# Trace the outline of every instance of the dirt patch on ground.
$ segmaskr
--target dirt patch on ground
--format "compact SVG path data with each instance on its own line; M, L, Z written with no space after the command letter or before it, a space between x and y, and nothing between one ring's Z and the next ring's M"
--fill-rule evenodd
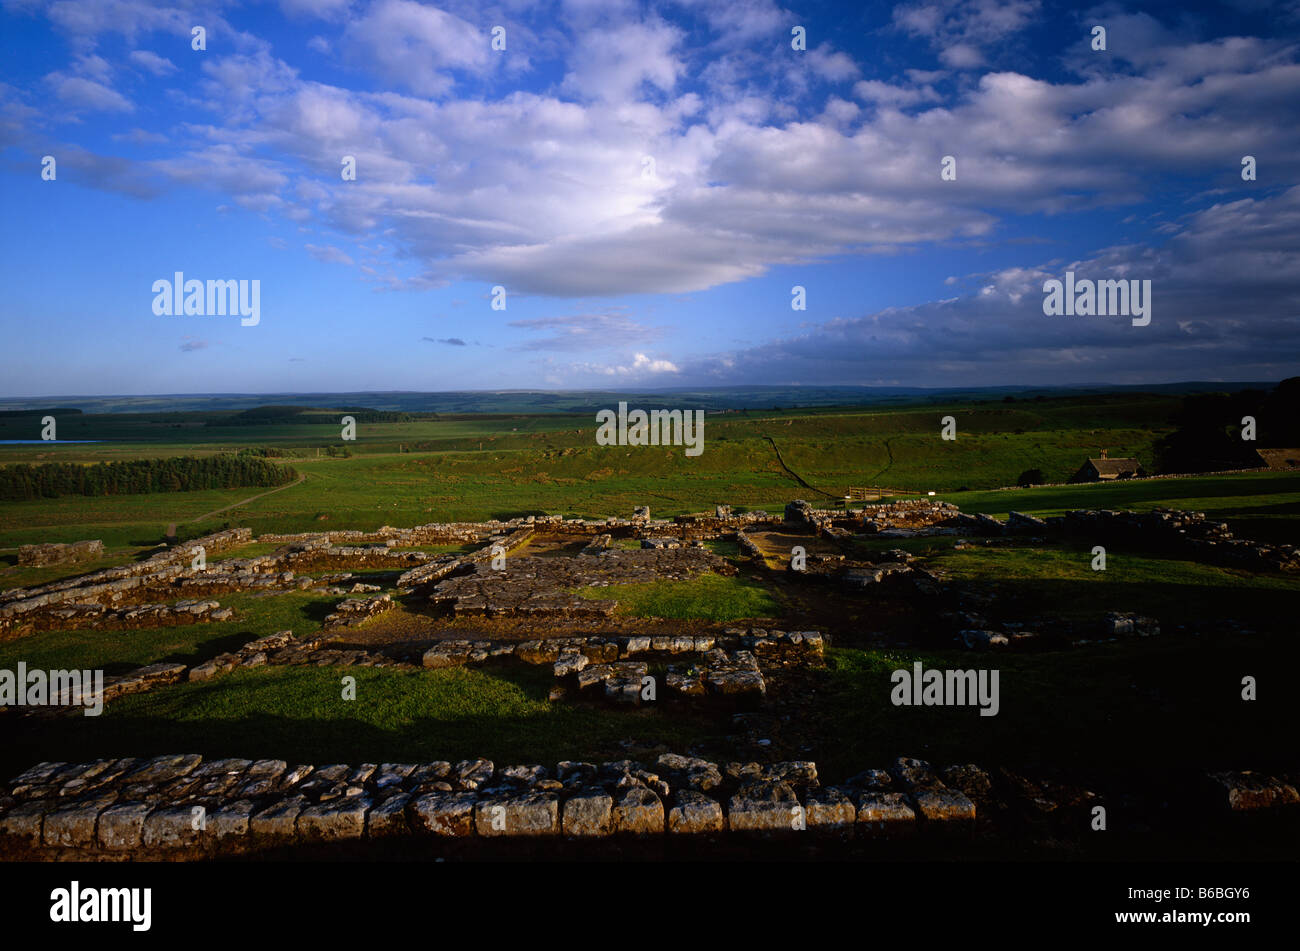
M359 626L347 629L337 646L369 649L394 648L404 652L426 649L441 640L466 640L521 641L579 636L656 635L705 635L758 622L718 622L621 616L595 619L548 619L544 621L515 617L443 617L418 604L399 604L399 606ZM780 627L779 619L767 619L773 627Z
M760 549L764 556L775 560L788 561L791 555L791 549L795 546L802 546L808 555L833 555L842 554L844 549L833 540L822 536L783 532L752 532L747 535Z

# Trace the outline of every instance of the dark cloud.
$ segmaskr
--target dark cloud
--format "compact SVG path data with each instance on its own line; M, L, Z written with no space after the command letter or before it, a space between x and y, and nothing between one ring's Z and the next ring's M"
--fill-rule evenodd
M801 382L929 385L1133 383L1195 379L1271 379L1294 375L1300 365L1300 185L1273 197L1222 202L1189 216L1164 247L1112 246L1087 260L1008 268L982 276L975 294L820 323L797 335L683 365L683 384L796 383ZM1139 328L1126 317L1047 317L1043 311L1043 282L1062 279L1068 269L1085 280L1151 280L1151 325Z

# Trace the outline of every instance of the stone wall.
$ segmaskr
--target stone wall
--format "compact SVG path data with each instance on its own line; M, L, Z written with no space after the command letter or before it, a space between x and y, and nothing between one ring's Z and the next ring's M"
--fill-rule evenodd
M957 506L947 502L924 499L915 499L844 509L816 509L806 500L793 500L785 506L784 520L786 524L811 529L820 534L835 528L872 533L893 530L919 530L948 524L960 513Z
M1025 535L1047 537L1066 537L1087 542L1124 544L1142 548L1165 550L1194 560L1255 570L1300 571L1300 546L1264 543L1234 537L1227 524L1208 520L1204 513L1184 510L1156 509L1148 512L1100 510L1071 510L1064 515L1042 519L1012 511L1005 523L986 515L975 516L960 514L954 519L957 525L973 532L992 535Z
M35 765L0 787L0 858L11 860L101 860L206 859L321 844L414 843L435 852L456 844L481 850L491 838L549 842L653 841L734 836L763 848L811 834L828 843L891 841L919 834L988 835L990 817L1021 823L1045 816L1086 836L1089 809L1103 798L1087 787L967 764L938 769L921 760L900 757L888 768L867 769L835 785L824 785L814 762L720 763L665 752L652 765L634 761L499 766L486 759L411 764L292 766L284 760L205 759L196 754ZM1217 814L1295 809L1300 800L1293 777L1244 772L1215 773L1161 792L1173 800L1191 801Z
M103 544L101 540L86 540L70 543L52 543L19 546L18 566L42 566L92 561L103 556Z

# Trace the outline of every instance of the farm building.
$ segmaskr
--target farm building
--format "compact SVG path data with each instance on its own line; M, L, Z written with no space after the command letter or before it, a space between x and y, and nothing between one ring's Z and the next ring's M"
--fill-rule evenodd
M1071 483L1106 481L1144 477L1146 473L1135 458L1109 458L1106 450L1102 450L1100 458L1089 458L1070 480Z

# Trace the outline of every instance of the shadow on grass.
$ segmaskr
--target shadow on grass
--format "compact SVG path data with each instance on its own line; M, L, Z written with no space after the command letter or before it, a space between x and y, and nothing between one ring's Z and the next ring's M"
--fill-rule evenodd
M1109 578L1085 581L1047 578L985 581L994 597L989 612L1005 620L1030 623L1042 617L1067 619L1084 626L1080 633L1100 636L1102 616L1111 611L1132 612L1153 617L1161 623L1164 635L1180 624L1201 633L1216 633L1237 622L1262 631L1294 631L1297 594L1294 588L1248 587L1230 584L1191 584L1148 580L1120 581ZM1095 619L1096 631L1090 629Z
M183 687L165 688L148 695L153 701L95 718L74 715L41 721L6 718L0 725L0 776L9 777L41 760L86 761L102 757L149 756L172 752L198 752L208 757L267 758L314 764L451 761L484 756L500 763L555 763L563 759L610 758L621 739L657 743L684 750L709 732L709 722L692 714L666 715L655 709L628 711L560 704L529 712L494 713L491 709L475 710L472 703L444 716L403 716L385 708L393 697L377 697L376 678L353 669L309 669L303 681L276 685L250 677L211 682L182 695ZM340 677L358 674L357 705L369 695L376 699L364 716L312 716L304 703L304 715L286 714L302 690L335 689ZM493 678L520 687L533 702L542 699L553 680L547 671L493 671ZM195 717L195 706L203 702L205 690L242 691L216 716ZM384 715L393 717L392 725L373 722ZM224 715L235 709L247 711L237 716Z
M1141 773L1145 770L1235 768L1294 770L1293 736L1300 723L1300 710L1269 673L1293 669L1300 656L1294 640L1279 637L1206 640L1170 639L1109 644L1049 654L979 655L962 652L908 652L832 651L814 727L827 771L889 762L897 755L917 756L939 763L963 762ZM927 668L998 670L1000 711L984 718L974 706L894 706L891 701L893 670L910 670L917 659ZM1242 699L1242 678L1248 674L1274 686L1252 701Z

